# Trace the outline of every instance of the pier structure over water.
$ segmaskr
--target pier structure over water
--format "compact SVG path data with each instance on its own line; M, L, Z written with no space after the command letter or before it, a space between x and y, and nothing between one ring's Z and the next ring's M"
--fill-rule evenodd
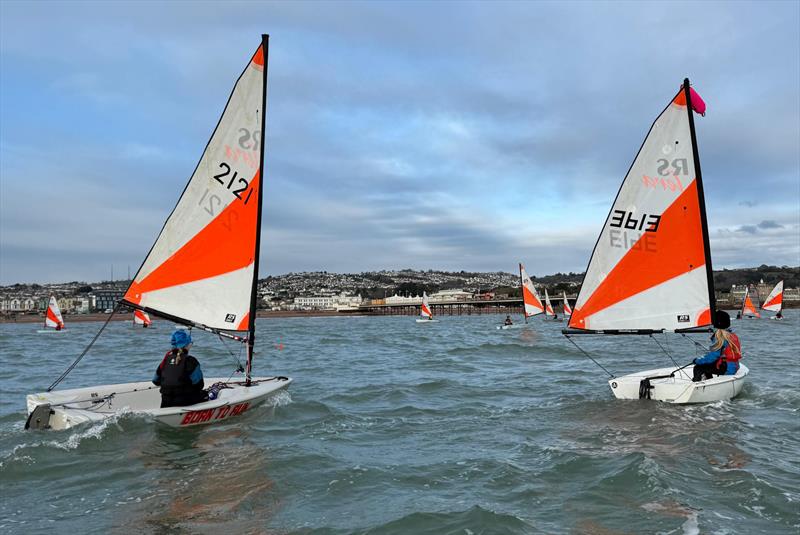
M445 301L432 301L428 303L435 316L471 315L488 314L522 314L522 298L509 298L505 299L482 300L478 299ZM407 315L411 316L419 314L420 303L364 303L352 312L376 315Z

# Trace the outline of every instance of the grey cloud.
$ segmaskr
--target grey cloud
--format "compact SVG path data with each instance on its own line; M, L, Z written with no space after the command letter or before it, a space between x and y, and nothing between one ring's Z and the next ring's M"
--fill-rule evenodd
M756 225L761 229L779 229L784 227L780 224L772 220L765 220Z

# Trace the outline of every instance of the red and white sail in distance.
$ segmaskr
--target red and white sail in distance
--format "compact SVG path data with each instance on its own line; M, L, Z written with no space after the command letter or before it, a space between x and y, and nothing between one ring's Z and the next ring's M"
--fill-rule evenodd
M757 292L754 290L751 294L750 290L750 286L746 290L743 301L742 310L742 315L745 316L745 315L752 316L760 318L760 314L758 311L756 306L753 301L755 299L757 302Z
M152 322L148 314L141 310L136 309L134 312L134 324L138 325L149 326L153 323Z
M526 318L540 314L544 312L544 308L537 292L530 278L526 272L524 267L520 262L519 266L520 270L521 284L524 308L524 314Z
M572 309L570 306L565 292L563 292L563 312L566 317L570 317L572 313Z
M779 281L766 299L761 307L762 309L774 312L778 312L782 310L783 292L784 281Z
M549 296L546 287L545 289L545 312L546 316L555 316L555 313L549 298Z
M625 178L598 239L569 323L570 328L585 330L680 330L711 325L710 263L707 259L701 208L685 92L682 87L653 124ZM694 111L704 112L705 107L698 95L690 90Z
M262 156L261 149L265 56L263 46L259 46L234 86L228 102L205 150L182 195L123 298L125 303L217 330L240 331L248 329L256 250L259 201L261 182L259 171Z
M56 300L54 296L51 295L45 317L45 326L53 328L64 328L64 321Z
M428 299L427 294L423 292L422 302L420 310L420 316L425 319L432 318L433 315L428 303Z

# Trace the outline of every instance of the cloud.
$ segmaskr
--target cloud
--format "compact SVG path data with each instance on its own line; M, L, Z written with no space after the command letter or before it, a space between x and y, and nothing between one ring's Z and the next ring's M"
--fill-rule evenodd
M738 204L741 206L750 207L754 207L758 205L757 201L746 200L744 201L740 201Z
M744 225L739 227L738 232L742 232L750 234L754 234L758 232L758 227L753 225Z
M779 229L784 227L780 224L772 220L765 220L756 225L761 229Z

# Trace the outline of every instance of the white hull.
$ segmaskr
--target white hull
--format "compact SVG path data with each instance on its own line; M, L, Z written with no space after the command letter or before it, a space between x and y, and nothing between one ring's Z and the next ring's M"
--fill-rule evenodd
M233 387L220 390L217 399L185 407L160 408L161 398L159 388L148 382L114 384L28 395L26 399L31 428L67 429L85 423L96 422L125 413L148 415L157 421L173 427L185 427L217 423L234 418L261 404L274 394L287 388L293 379L281 377L259 377L252 379L252 384L248 387L241 382L229 382L224 378L207 378L204 383L209 386L217 382L224 382ZM45 421L48 417L46 408L49 404L49 421L37 423L33 420L43 414ZM37 407L41 407L34 417L29 416Z
M439 321L439 320L415 319L416 323L426 324L431 323L438 323Z
M36 333L42 334L57 333L61 333L66 332L66 329L59 330L53 329L41 329L36 331L38 332Z
M529 324L513 324L509 325L500 325L496 326L496 329L501 330L517 329L526 327Z
M740 363L739 369L735 375L715 376L711 379L692 383L693 366L689 366L679 371L675 372L674 377L659 379L651 379L651 399L675 404L704 403L731 399L737 396L742 390L745 378L749 372L748 368ZM672 367L642 371L608 380L613 394L618 399L639 399L640 382L646 378L671 374L676 368Z

